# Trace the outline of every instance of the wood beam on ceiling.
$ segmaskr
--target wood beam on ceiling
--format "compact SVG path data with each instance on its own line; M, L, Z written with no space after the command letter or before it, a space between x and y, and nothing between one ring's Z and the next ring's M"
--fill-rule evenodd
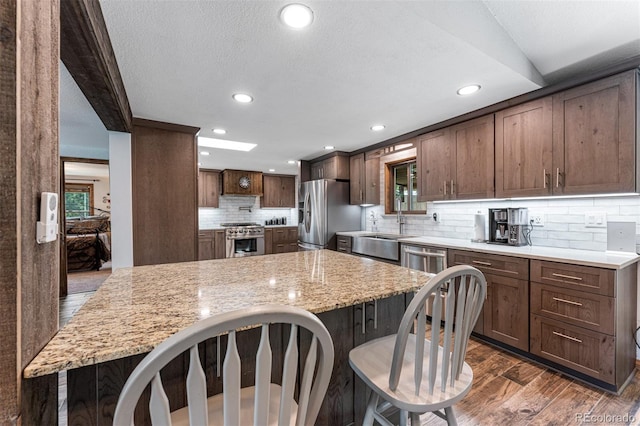
M61 0L60 5L60 55L64 64L95 111L107 130L131 133L132 128L132 114L126 93L101 9L99 0Z

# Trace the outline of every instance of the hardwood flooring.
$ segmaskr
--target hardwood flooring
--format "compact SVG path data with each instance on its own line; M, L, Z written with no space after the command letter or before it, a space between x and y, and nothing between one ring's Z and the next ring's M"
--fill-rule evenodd
M640 372L636 371L635 376L619 397L567 377L471 337L466 360L473 369L474 381L471 391L462 401L454 406L459 425L577 425L583 424L606 425L640 425ZM64 325L94 293L88 292L68 296L60 299L60 326ZM62 372L59 378L59 425L67 425L66 404L66 373ZM428 413L421 416L421 426L446 425L445 420Z

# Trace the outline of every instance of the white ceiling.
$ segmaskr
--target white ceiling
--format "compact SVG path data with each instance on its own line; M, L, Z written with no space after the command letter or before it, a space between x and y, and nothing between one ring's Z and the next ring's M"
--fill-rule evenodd
M353 151L538 88L640 54L640 1L304 1L314 12L314 23L305 30L291 30L279 22L278 13L288 1L158 1L100 0L105 19L134 116L199 127L201 136L214 137L213 127L224 127L228 133L220 138L259 144L249 153L214 150L200 161L208 168L233 168L296 173L297 167L286 164L289 159L310 159L324 154L323 145L334 145L338 150ZM454 91L468 83L482 84L482 91L468 97L459 97ZM234 92L247 92L256 98L252 104L239 104L230 99ZM388 126L381 132L372 132L369 127L380 122ZM61 113L61 139L66 124Z

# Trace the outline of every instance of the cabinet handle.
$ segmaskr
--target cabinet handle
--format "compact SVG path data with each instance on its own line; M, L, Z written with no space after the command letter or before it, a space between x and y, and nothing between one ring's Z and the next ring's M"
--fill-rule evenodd
M362 334L364 335L366 332L366 304L364 303L362 303Z
M566 339L579 343L582 343L582 340L576 338L560 333L553 331L553 334Z
M486 266L491 266L493 265L489 262L487 262L474 260L473 259L472 263L481 265Z
M559 298L555 297L551 298L556 301L573 305L578 306L582 306L582 303L572 301Z
M455 185L454 180L451 180L451 195L454 195L455 193Z
M447 194L447 184L445 180L443 183L443 188L444 194L442 195L446 196Z
M363 199L363 192L364 191L360 190L360 201L364 200Z
M543 188L546 189L547 185L547 178L546 169L543 169Z
M559 186L559 182L560 176L563 174L561 173L560 172L558 167L556 170L556 188L560 187Z
M552 273L552 276L562 278L570 279L575 280L582 281L582 278L580 277L573 276L562 274L556 273Z
M378 320L377 319L377 307L378 303L377 300L378 299L374 300L374 329L377 329Z

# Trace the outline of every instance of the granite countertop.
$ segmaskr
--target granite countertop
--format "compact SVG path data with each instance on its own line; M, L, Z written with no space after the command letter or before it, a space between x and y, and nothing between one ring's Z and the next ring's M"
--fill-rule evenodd
M475 243L467 240L437 237L413 237L413 238L401 238L398 242L427 246L468 250L483 253L505 255L540 260L554 261L572 264L613 269L621 269L640 260L640 256L634 253L606 252L537 246L524 246L518 247L514 246L482 243Z
M327 250L320 250L250 257L134 267L116 270L64 328L63 327L23 371L26 379L148 352L171 335L203 318L219 313L262 304L283 304L301 307L314 313L319 313L416 290L423 286L432 275L373 260Z

